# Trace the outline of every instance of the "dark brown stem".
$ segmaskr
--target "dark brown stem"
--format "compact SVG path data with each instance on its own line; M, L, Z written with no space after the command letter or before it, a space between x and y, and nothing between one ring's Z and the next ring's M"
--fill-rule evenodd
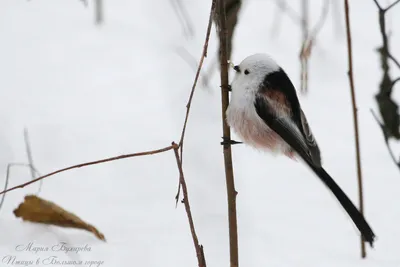
M348 58L348 68L349 68L348 72L350 87L352 103L353 115L354 124L355 140L356 158L357 170L359 198L360 211L362 215L364 208L363 201L363 192L362 173L360 155L359 134L358 123L358 119L356 99L355 93L353 72L352 51L351 29L350 25L349 6L348 0L344 0L345 11L346 31L347 38ZM364 258L366 257L366 253L365 242L361 235L361 257Z
M30 181L16 186L2 191L0 195L18 188L22 188L26 186L46 178L65 171L77 168L104 163L107 162L114 161L127 158L142 156L151 155L161 153L170 150L174 148L172 145L167 147L155 150L148 151L130 154L122 155L114 157L99 160L90 162L83 163L64 168L39 177Z
M230 267L239 267L238 254L238 240L237 227L236 204L236 197L237 193L235 189L232 159L231 146L229 143L223 146L227 190L228 208L229 229L230 247ZM226 112L229 102L229 91L228 87L229 83L228 74L228 61L226 47L227 49L227 33L226 22L225 5L224 0L218 0L218 18L220 27L219 31L220 47L221 83L222 115L223 137L231 139L230 129L226 122Z
M172 142L172 144L176 160L177 165L179 172L179 177L180 183L182 187L183 195L184 198L183 201L187 215L191 232L192 237L196 252L198 261L198 266L201 267L206 267L206 264L204 255L203 246L199 244L198 238L196 233L193 219L192 215L189 201L188 192L184 176L183 169L181 161L179 154L179 147L176 143Z

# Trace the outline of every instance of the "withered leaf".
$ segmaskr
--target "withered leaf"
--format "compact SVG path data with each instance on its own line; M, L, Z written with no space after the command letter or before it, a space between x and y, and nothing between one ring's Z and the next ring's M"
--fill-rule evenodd
M98 239L105 241L105 236L100 232L92 225L85 222L78 217L74 214L65 210L56 204L50 201L45 200L34 195L26 195L24 201L24 202L19 205L18 208L13 211L16 217L21 217L24 221L28 221L38 223L54 225L62 227L75 228L86 230L93 233Z

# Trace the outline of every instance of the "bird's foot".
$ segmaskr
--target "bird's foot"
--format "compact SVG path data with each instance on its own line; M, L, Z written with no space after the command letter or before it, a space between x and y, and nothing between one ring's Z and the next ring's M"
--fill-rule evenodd
M231 85L227 85L226 89L230 92L232 91L232 89ZM223 88L223 86L219 86L222 88Z
M223 141L219 144L224 145L231 145L238 144L242 144L242 142L236 141L226 137L222 137Z

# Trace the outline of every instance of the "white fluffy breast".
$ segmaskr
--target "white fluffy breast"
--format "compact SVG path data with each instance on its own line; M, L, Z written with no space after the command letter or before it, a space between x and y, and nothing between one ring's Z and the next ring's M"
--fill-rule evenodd
M254 81L250 83L241 79L243 75L237 75L234 80L231 86L232 88L231 100L226 113L228 124L241 139L245 143L255 148L270 152L286 152L289 148L285 142L274 132L270 129L258 115L254 106L255 96L258 89L259 81Z

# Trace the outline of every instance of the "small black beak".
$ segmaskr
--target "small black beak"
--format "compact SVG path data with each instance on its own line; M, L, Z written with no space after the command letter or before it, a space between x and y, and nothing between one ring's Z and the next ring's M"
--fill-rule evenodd
M237 72L240 72L240 68L239 65L235 65L237 66L234 66L234 70Z

